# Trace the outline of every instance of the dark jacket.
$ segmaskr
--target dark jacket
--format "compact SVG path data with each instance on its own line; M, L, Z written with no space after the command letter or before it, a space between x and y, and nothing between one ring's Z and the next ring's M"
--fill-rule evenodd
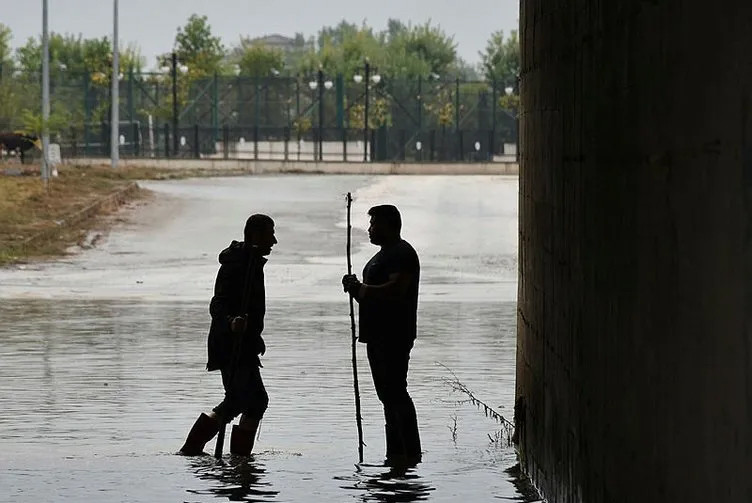
M245 248L242 242L233 241L230 246L221 252L218 259L221 265L216 278L214 294L210 304L211 324L208 337L208 355L207 370L214 371L234 363L233 352L239 348L238 365L260 365L258 355L263 343L261 336L264 327L263 322L265 311L265 296L263 267L267 260L262 257L253 257ZM230 328L231 321L235 316L247 316L247 327L245 333L237 337L232 334ZM242 306L244 294L249 289L249 299L247 312L243 312ZM249 277L251 284L246 284Z

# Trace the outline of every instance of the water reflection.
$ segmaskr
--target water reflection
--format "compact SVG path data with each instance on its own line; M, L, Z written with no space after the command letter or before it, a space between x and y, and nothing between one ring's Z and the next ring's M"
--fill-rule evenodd
M509 480L515 487L519 494L516 498L506 498L511 501L515 501L531 503L540 503L543 501L531 481L523 472L519 463L518 463L503 471L509 475Z
M188 493L199 495L211 495L230 501L255 502L265 502L274 500L279 493L271 488L271 483L265 480L266 472L264 464L254 458L231 456L219 461L208 455L189 459L190 467L198 479L208 482L210 487L199 490L187 489Z
M339 479L350 483L340 486L342 489L353 490L362 492L357 501L368 502L403 503L421 501L426 501L435 488L428 484L419 476L415 467L392 467L373 465L366 465L360 464L353 476Z

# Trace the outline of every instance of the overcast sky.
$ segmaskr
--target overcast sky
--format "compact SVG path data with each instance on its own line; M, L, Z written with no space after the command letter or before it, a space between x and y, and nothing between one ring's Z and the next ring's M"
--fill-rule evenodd
M405 22L422 23L429 20L441 26L457 42L459 55L472 63L479 61L478 52L483 49L492 32L501 29L507 33L518 26L519 0L265 0L120 0L120 40L125 43L136 42L147 59L147 67L155 66L155 56L172 48L176 30L193 13L207 15L214 33L221 36L226 45L234 45L242 35L255 37L273 33L288 35L302 31L306 36L315 35L322 26L336 24L343 19L360 24L363 20L378 30L385 28L387 19L396 18ZM54 32L80 34L86 37L99 37L112 34L112 2L108 0L48 0L50 13L49 29ZM41 35L42 15L42 0L0 0L0 22L10 27L13 33L13 47L22 46L29 37Z

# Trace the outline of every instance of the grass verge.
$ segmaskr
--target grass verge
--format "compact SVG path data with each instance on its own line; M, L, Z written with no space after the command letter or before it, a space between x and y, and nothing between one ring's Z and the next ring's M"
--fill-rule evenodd
M51 179L46 188L38 175L38 167L21 167L17 164L6 165L0 164L0 266L63 255L69 247L81 241L92 227L101 221L101 217L113 213L124 203L145 197L147 192L136 185L135 180L157 180L218 175L209 171L195 170L164 170L149 168L125 168L114 170L108 167L89 167L63 166L59 168L59 176Z

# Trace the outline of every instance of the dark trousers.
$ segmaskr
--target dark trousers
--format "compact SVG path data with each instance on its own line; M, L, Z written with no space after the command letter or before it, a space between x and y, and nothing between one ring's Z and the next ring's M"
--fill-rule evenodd
M413 344L411 340L409 343L371 342L367 343L367 354L376 391L379 399L383 404L386 434L387 460L405 458L415 459L420 458L421 448L415 406L407 390L407 378L409 358Z
M221 368L222 380L225 391L224 399L213 411L228 422L240 414L246 414L252 419L260 420L267 408L269 399L263 383L258 365L238 365L233 373L229 368Z

